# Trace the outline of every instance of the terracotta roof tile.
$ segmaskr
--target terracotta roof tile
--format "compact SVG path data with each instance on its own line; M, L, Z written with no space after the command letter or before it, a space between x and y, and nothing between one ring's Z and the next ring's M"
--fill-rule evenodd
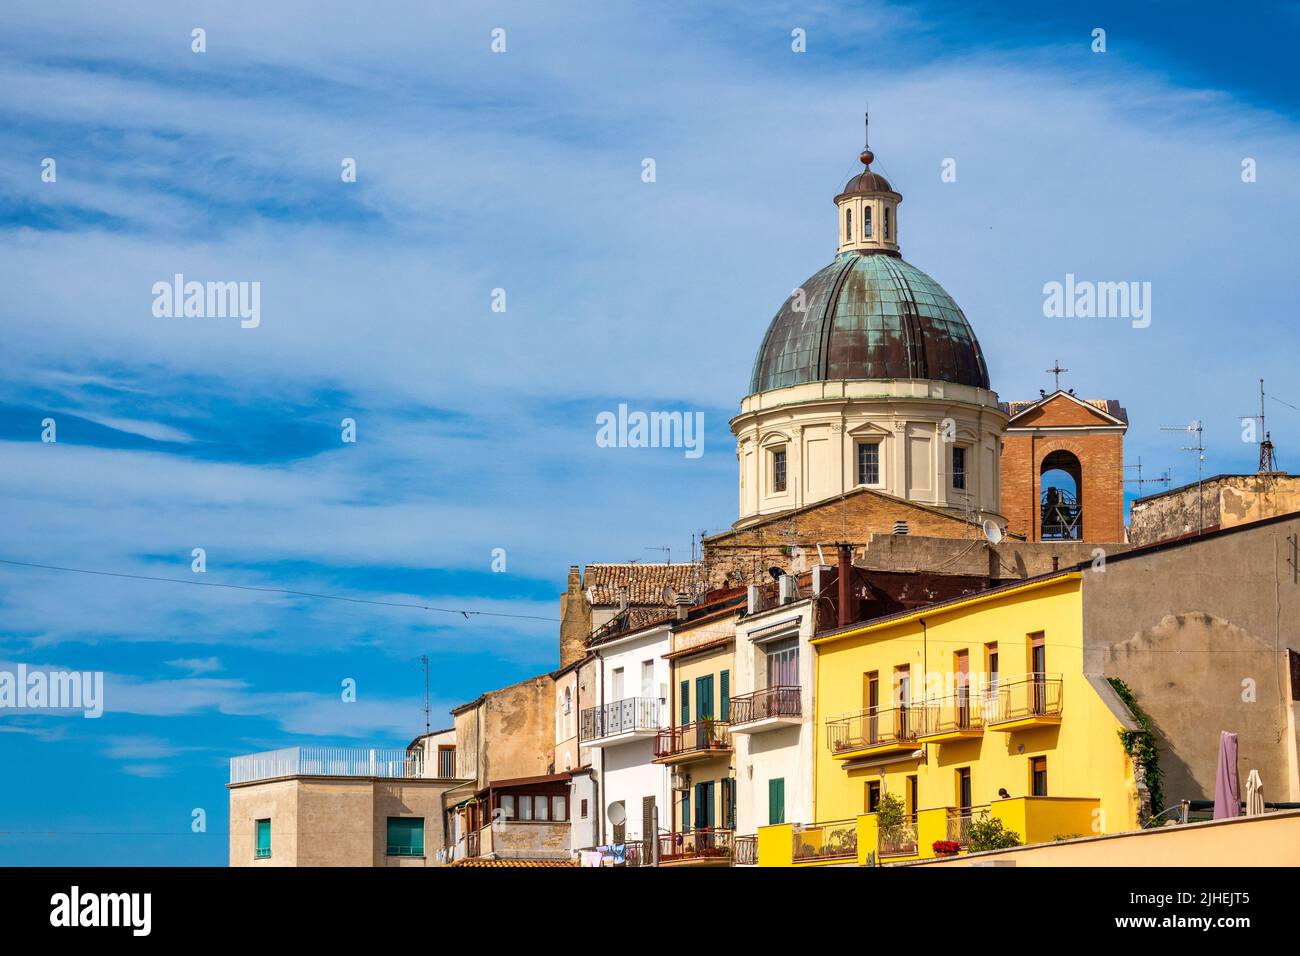
M455 867L502 867L509 868L530 867L549 867L571 868L579 865L576 860L537 859L506 859L484 858L469 858L455 861L449 865Z
M700 579L702 575L701 566L695 563L679 564L655 564L625 563L621 564L588 564L584 570L583 586L590 595L589 600L592 605L617 605L619 601L619 588L626 589L628 605L653 606L664 607L663 592L666 586L678 592L693 592L702 587Z

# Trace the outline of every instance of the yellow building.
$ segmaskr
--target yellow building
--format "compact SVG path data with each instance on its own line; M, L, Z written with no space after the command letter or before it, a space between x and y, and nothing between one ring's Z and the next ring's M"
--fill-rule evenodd
M716 595L683 613L673 627L668 655L671 666L670 695L671 726L658 731L654 762L668 768L672 793L672 824L662 824L659 851L660 865L730 865L733 861L735 846L736 779L733 764L734 751L729 726L736 620L746 609L746 592L734 590Z
M1141 729L1117 693L1102 676L1084 674L1082 573L1068 570L821 634L812 642L817 651L815 701L819 739L814 753L814 825L765 828L759 834L759 864L889 861L933 856L936 840L967 846L971 821L997 817L1025 843L1137 829L1142 796L1119 732ZM903 817L881 829L875 810L901 800Z

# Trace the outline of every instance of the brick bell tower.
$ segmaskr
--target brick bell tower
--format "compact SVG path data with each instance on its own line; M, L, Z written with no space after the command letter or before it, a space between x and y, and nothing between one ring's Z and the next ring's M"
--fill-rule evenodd
M1127 412L1117 401L1106 399L1085 400L1059 387L1059 375L1066 370L1057 365L1047 371L1056 374L1057 389L1034 402L1007 402L1008 419L1001 454L1001 508L1011 532L1025 535L1028 541L1055 540L1112 543L1124 541L1123 498L1123 439L1128 427Z

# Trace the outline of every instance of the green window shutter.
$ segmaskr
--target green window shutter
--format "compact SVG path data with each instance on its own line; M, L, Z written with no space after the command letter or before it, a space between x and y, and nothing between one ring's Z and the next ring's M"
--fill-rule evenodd
M256 839L255 858L269 858L271 854L271 819L261 819L256 821Z
M388 817L387 822L387 856L424 856L424 819L420 818Z
M696 678L696 721L711 719L717 716L714 709L713 692L713 674Z
M785 823L784 804L784 778L774 778L769 780L769 825L778 825Z
M720 677L720 719L725 722L729 720L729 703L730 699L729 692L729 670L722 670Z
M681 681L680 700L680 724L684 726L690 722L690 687L688 679Z
M680 826L683 831L690 831L692 822L691 819L691 799L689 791L684 791L682 798L681 821Z

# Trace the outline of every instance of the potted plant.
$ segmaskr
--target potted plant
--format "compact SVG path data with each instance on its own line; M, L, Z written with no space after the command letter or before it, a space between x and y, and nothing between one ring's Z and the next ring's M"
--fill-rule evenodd
M937 840L932 843L932 849L936 857L944 857L955 856L959 853L961 846L957 841L945 840Z

